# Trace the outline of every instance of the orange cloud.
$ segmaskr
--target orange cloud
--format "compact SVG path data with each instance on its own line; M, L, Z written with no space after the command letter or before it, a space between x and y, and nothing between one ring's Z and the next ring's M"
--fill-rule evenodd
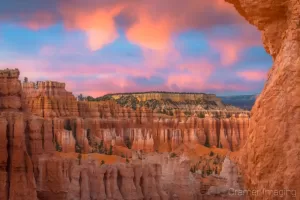
M237 61L238 61L239 54L240 52L243 48L241 45L231 40L211 40L210 43L211 47L215 49L219 52L220 52L220 61L223 66L229 66L233 64Z
M240 77L249 81L259 81L266 80L267 76L267 72L266 71L254 70L251 70L247 71L243 71L237 72L237 75Z
M140 46L144 49L149 49L157 51L165 50L172 47L172 35L188 30L205 28L218 24L240 23L241 19L232 6L222 0L212 0L208 1L200 0L189 0L185 1L179 0L153 0L133 1L129 0L97 1L89 1L85 2L78 0L71 0L69 1L54 1L49 4L49 10L43 11L39 10L33 11L34 14L29 14L31 17L21 17L24 21L25 25L35 30L48 26L62 20L67 29L78 29L84 31L87 36L87 46L94 51L100 49L104 46L113 42L118 36L116 21L116 17L120 15L121 12L126 11L135 18L134 23L127 27L126 33L128 40ZM36 5L37 8L41 7L45 10L45 6ZM9 17L15 17L11 14ZM28 16L28 13L24 14Z
M170 54L172 54L174 59L178 57L178 53L174 47L171 38L172 30L172 26L168 18L155 18L151 16L149 12L145 9L140 8L138 11L139 13L136 20L136 23L129 27L126 33L127 39L134 44L139 45L142 49L145 60L145 65L155 68L160 68L165 66L168 62Z
M171 27L169 21L166 19L158 19L156 20L150 17L149 14L145 14L145 10L140 12L142 13L138 16L137 22L128 29L126 33L128 40L134 43L139 45L143 48L145 48L155 50L163 50L168 48L171 42L170 38L171 32Z
M88 40L87 45L90 50L95 51L102 48L106 45L111 43L118 38L118 35L114 18L121 10L123 6L116 5L116 7L104 9L100 7L92 11L86 11L82 9L77 8L70 4L63 4L60 9L61 15L62 13L64 23L67 29L79 29L85 32L87 36Z

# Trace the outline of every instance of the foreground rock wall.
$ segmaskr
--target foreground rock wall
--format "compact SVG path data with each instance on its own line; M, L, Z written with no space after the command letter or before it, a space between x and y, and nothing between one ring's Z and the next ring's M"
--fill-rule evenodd
M269 73L267 82L262 92L258 98L253 108L249 130L249 136L241 158L241 169L244 169L245 182L248 189L254 189L259 191L268 190L273 191L288 190L292 191L280 197L273 192L265 193L261 192L257 195L249 196L252 199L299 199L300 191L300 161L299 157L300 141L300 48L300 28L299 24L300 14L300 2L296 0L226 0L234 5L241 15L262 32L262 38L265 49L273 58L274 64Z

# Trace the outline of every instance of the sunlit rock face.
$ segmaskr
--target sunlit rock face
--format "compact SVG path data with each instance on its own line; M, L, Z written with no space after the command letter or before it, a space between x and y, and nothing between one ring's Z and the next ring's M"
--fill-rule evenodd
M21 111L21 84L18 79L19 75L19 70L10 70L0 70L0 95L1 93L0 102L0 199L9 199L13 200L24 199L24 200L37 199L36 184L33 173L33 168L26 142L28 140L24 134L28 134L25 121L27 117ZM33 147L31 149L35 152L39 152L39 148L37 143L37 148ZM28 136L33 139L35 137L34 133Z
M158 123L154 123L136 124L117 120L117 121L98 120L91 122L94 119L87 119L90 123L86 126L90 131L92 139L99 142L102 138L106 144L114 140L120 145L124 144L124 140L128 139L131 143L134 150L142 150L146 152L152 152L156 150L161 151L167 151L168 152L173 151L182 144L192 145L195 144L200 144L212 147L212 146L229 149L235 151L239 149L245 142L247 138L247 131L249 120L249 116L241 114L240 115L225 119L218 119L210 117L209 116L203 119L195 118L189 118L186 120L181 122L175 118L164 121L163 116ZM111 128L104 128L106 127L113 127Z
M229 112L222 110L207 111L199 118L198 113L187 113L183 111L175 111L170 115L143 107L132 108L123 106L112 100L100 102L78 102L72 94L66 91L63 83L51 82L23 83L23 92L19 80L19 70L2 70L0 76L5 84L1 85L0 142L0 197L5 200L54 199L62 200L73 199L189 199L193 200L203 198L199 194L199 183L190 172L191 160L184 158L169 159L169 152L184 148L197 149L203 145L237 151L245 142L247 138L246 130L249 122L249 113L239 110L233 110ZM166 152L167 157L158 157L154 163L149 159L145 159L145 155L158 154L157 152ZM6 95L17 100L13 102L3 100ZM204 166L204 162L202 168L206 170L210 169L210 165ZM216 158L210 156L209 162ZM222 164L216 162L215 167ZM139 159L135 160L137 153Z
M300 192L300 161L299 157L300 141L300 56L300 28L299 24L300 12L300 2L296 0L226 0L234 5L240 14L248 21L262 32L262 41L266 50L273 58L274 63L268 75L268 79L262 92L258 98L252 110L250 125L248 132L248 139L241 155L241 168L244 173L246 187L250 189L278 191L279 190L290 190L280 199L298 199ZM255 196L250 196L251 199L274 199L281 198L271 193L261 193Z
M167 194L163 191L161 183L161 169L160 165L154 164L128 164L122 163L106 165L92 158L90 159L83 159L79 162L75 157L63 158L56 156L48 157L44 156L38 158L38 167L39 173L36 178L38 187L37 188L38 197L41 199L58 199L62 200L73 199L81 199L85 200L92 199L160 199L167 200L168 198Z
M42 117L48 118L55 117L63 117L78 116L78 108L76 99L71 92L65 91L65 83L61 83L53 81L47 81L45 82L36 82L38 83L30 82L23 82L24 108L27 111Z
M106 148L110 148L110 145L117 146L124 146L124 140L129 140L132 145L132 150L141 150L144 152L163 151L172 151L182 144L201 144L210 147L216 147L225 148L235 151L242 147L247 139L247 130L249 122L249 112L233 107L225 106L215 95L203 94L149 93L117 95L113 95L107 100L97 102L81 101L77 101L71 92L65 91L65 84L51 81L34 83L28 82L23 82L23 105L26 111L30 112L38 116L51 120L55 129L55 133L53 133L52 140L62 148L69 152L73 147L67 148L66 145L69 146L73 145L75 136L75 142L82 152L88 153L95 149L94 145L98 144L103 140ZM136 101L140 101L139 106L153 101L155 102L155 109L145 106L139 107L135 107ZM65 132L66 123L73 134ZM172 106L179 106L181 110L174 110ZM185 107L186 101L192 105ZM169 100L173 103L170 108ZM161 105L165 109L159 110Z

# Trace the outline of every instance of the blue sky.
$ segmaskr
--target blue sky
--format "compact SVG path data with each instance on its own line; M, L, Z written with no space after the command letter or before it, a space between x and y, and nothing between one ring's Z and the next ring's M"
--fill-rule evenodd
M76 94L99 96L107 93L122 92L133 92L157 90L185 92L207 92L222 95L251 94L260 92L263 88L267 72L272 65L272 58L264 51L259 32L240 17L231 5L226 3L221 0L203 1L190 0L186 1L180 0L168 0L164 2L156 0L132 1L126 0L100 1L90 0L90 4L83 4L80 0L58 1L48 2L47 6L36 0L29 0L27 4L22 4L15 0L5 3L0 10L0 68L19 68L21 72L21 78L28 77L30 81L49 80L66 82L68 90Z

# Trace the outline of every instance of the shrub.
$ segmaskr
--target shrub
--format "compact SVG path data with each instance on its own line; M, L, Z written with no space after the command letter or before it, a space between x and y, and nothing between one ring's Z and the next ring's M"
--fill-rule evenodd
M106 163L105 162L104 160L101 160L100 166Z
M211 156L214 156L214 152L212 150L209 155L209 156L213 157Z
M178 157L177 156L177 154L173 152L170 154L170 158Z
M78 161L79 161L79 165L81 165L82 154L80 152L77 157Z
M56 151L61 152L62 152L62 148L56 141Z
M129 159L127 157L126 159L126 163L129 163Z
M191 116L191 111L186 111L183 113L187 116Z
M194 166L190 168L190 172L193 173L197 172L196 171L196 170L195 166Z
M102 154L103 152L104 154L103 144L103 140L101 140L100 144L98 146L98 152Z
M213 171L210 169L208 169L206 173L208 176L212 174Z
M81 153L82 151L81 147L77 144L75 146L75 152L77 153Z
M125 145L126 145L128 149L131 149L132 144L131 143L130 139L128 137L125 141Z
M209 148L210 146L209 140L207 136L206 135L206 140L204 146L205 146Z
M112 155L113 153L113 147L114 146L110 145L110 148L108 152L108 155Z
M205 118L205 114L203 113L199 113L198 116L200 118Z

